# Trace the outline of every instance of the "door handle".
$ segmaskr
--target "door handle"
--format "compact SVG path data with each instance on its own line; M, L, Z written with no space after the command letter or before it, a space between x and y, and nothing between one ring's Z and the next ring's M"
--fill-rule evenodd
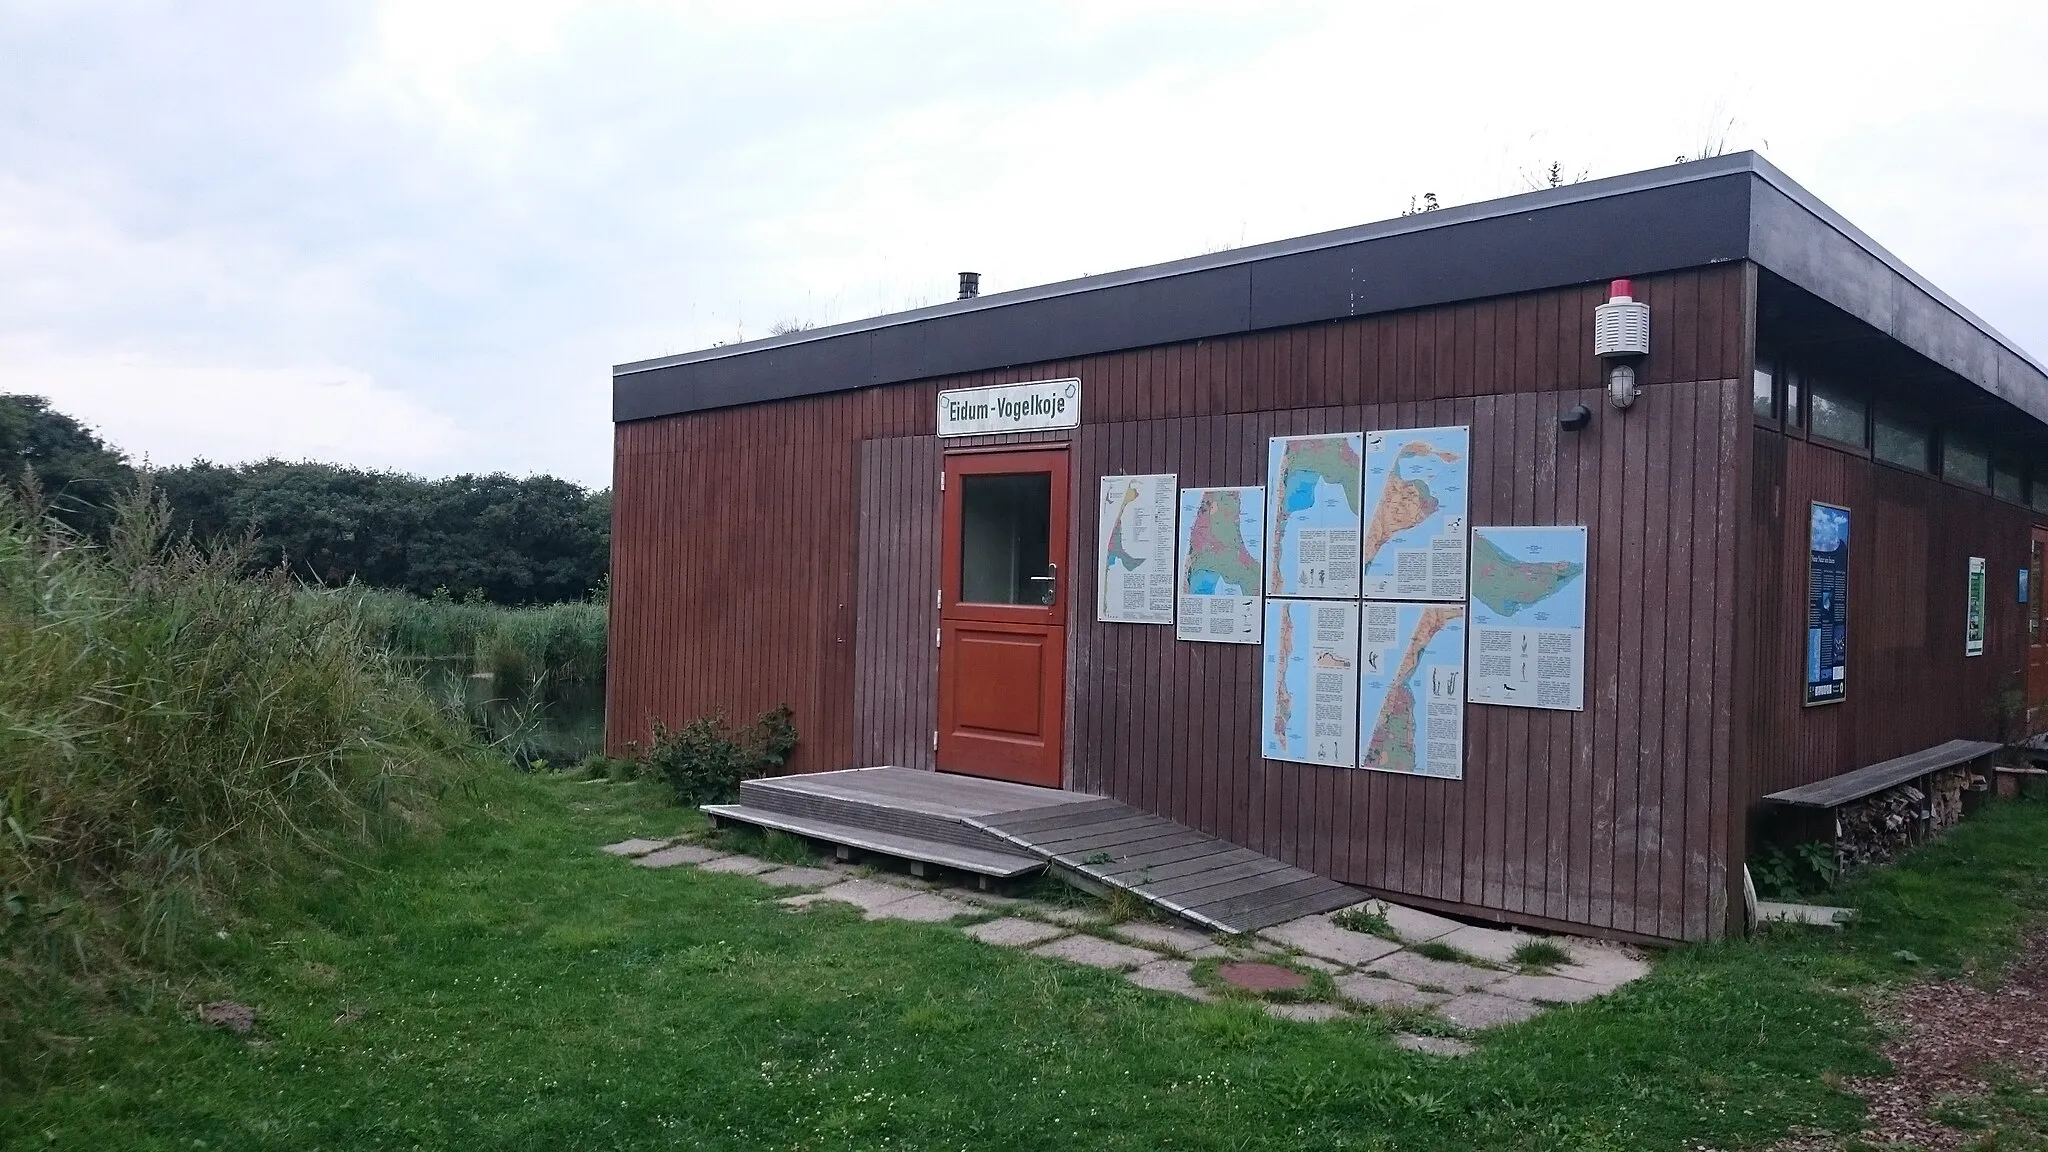
M1058 569L1056 564L1047 563L1047 574L1028 577L1033 582L1044 582L1046 586L1041 604L1047 607L1053 606L1056 601Z

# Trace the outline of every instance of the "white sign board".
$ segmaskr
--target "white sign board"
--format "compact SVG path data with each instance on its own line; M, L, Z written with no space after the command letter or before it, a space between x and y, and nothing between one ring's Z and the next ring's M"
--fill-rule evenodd
M1358 754L1358 674L1360 606L1358 602L1269 599L1265 602L1261 755L1269 759L1355 768Z
M943 391L938 396L937 433L940 437L997 434L1078 427L1080 415L1079 379L1069 378L977 388Z
M1253 487L1182 488L1179 513L1176 636L1178 640L1254 644L1262 642L1264 489Z
M1582 711L1584 694L1588 548L1587 532L1583 526L1476 526L1472 529L1471 550L1468 698L1472 703Z
M1174 558L1177 479L1175 474L1101 477L1098 532L1098 620L1104 622L1170 624L1174 623Z

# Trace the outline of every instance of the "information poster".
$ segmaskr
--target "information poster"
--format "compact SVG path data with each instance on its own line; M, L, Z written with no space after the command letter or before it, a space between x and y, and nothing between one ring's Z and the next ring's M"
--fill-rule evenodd
M1098 540L1098 621L1172 625L1174 618L1174 546L1177 475L1102 476Z
M1359 603L1270 599L1266 601L1263 663L1262 754L1269 759L1348 767L1356 766L1358 749L1358 673L1360 607Z
M1366 432L1364 441L1365 499L1361 571L1363 598L1458 601L1466 597L1470 437L1469 427L1458 426Z
M1846 658L1850 509L1816 502L1811 504L1809 563L1809 600L1804 705L1833 704L1846 698Z
M1266 590L1274 596L1356 599L1360 594L1359 575L1363 437L1362 433L1275 437L1269 443L1268 485L1271 521L1267 536Z
M1365 602L1362 609L1360 672L1361 698L1358 714L1369 726L1360 758L1362 768L1454 779L1462 778L1465 698L1466 608L1463 604Z
M1263 487L1182 488L1179 496L1176 636L1179 640L1253 644L1261 642L1263 633L1263 570L1265 511Z
M1475 703L1576 711L1584 710L1587 532L1583 526L1533 527L1473 527L1471 538L1471 625L1468 699Z
M1974 657L1984 655L1984 650L1987 570L1985 557L1969 557L1968 565L1966 633L1966 656Z

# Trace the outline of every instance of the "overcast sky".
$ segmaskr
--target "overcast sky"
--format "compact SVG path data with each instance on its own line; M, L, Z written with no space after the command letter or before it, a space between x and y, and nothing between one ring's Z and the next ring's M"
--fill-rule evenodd
M1389 217L1425 191L1453 204L1518 192L1553 160L1569 175L1602 176L1657 165L1715 142L1759 151L2037 357L2048 354L2048 23L2041 6L1915 5L1910 23L1869 4L1460 4L806 4L398 3L76 4L0 1L0 391L39 392L155 463L311 457L429 474L497 470L609 482L609 365L763 335L778 319L830 323L952 298L957 271L980 270L987 293Z

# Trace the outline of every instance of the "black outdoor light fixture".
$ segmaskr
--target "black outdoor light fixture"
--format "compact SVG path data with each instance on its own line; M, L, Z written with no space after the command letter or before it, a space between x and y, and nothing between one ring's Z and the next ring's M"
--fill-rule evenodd
M1586 404L1579 404L1558 417L1560 430L1570 432L1577 432L1586 428L1591 423L1592 411Z

